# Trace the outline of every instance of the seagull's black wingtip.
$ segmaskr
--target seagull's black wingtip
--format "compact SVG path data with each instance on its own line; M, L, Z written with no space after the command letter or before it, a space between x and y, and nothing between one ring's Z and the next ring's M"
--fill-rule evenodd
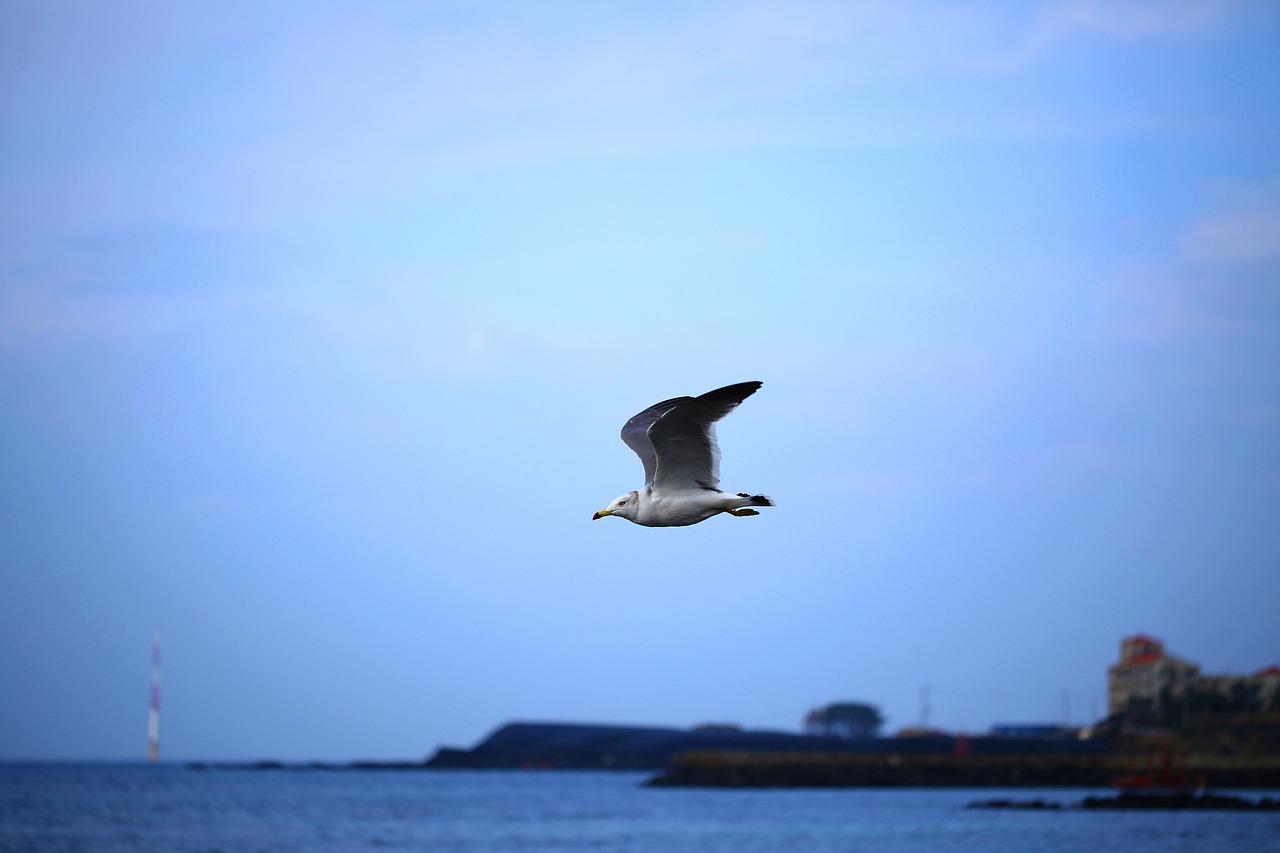
M750 381L748 382L738 383L713 390L701 395L698 399L702 400L715 399L733 399L740 402L763 386L761 381Z

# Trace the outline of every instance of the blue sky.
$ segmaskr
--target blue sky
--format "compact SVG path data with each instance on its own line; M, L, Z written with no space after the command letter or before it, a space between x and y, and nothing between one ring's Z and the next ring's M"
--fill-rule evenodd
M145 756L149 639L158 629L164 646L162 754L168 758L397 759L473 742L509 719L690 725L713 720L795 731L809 708L842 699L880 704L891 730L918 722L922 686L928 685L931 725L978 732L997 722L1088 721L1105 712L1105 671L1125 634L1148 631L1211 672L1250 672L1280 659L1280 73L1280 12L1265 2L947 2L192 4L15 2L0 11L0 643L0 758L128 758ZM626 417L658 400L754 378L765 386L720 426L724 486L775 498L762 516L657 531L590 516L643 477L617 433Z

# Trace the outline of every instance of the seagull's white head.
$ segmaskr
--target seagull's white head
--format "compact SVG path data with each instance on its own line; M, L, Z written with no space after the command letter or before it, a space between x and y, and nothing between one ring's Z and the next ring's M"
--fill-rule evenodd
M631 491L615 499L608 508L593 514L593 520L597 520L603 517L615 515L635 522L635 513L638 509L639 491Z

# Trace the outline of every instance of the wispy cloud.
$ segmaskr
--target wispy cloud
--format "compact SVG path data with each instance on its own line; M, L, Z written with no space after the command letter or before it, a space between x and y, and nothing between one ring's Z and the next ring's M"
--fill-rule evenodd
M1207 37L1220 33L1244 3L1195 0L1072 0L1016 5L983 3L958 5L938 2L873 2L748 3L729 7L718 24L721 34L719 56L728 65L768 64L779 60L801 73L813 73L813 85L864 78L879 79L980 71L998 72L1015 70L1042 56L1049 47L1071 40L1091 39L1126 42L1182 37Z
M1209 35L1231 21L1238 4L1193 2L1066 2L1023 5L877 2L751 2L656 8L643 21L610 6L571 6L534 15L492 5L437 6L414 14L400 6L320 7L304 19L262 12L214 24L207 11L170 12L146 20L84 11L24 34L30 45L16 62L14 104L0 120L9 155L0 166L13 197L0 218L16 229L43 222L90 227L123 219L290 230L335 210L359 208L460 174L580 159L750 148L823 147L964 138L1123 134L1151 126L1152 117L1083 101L1073 106L982 88L1029 73L1052 46L1083 41L1107 43ZM65 154L86 120L93 123L94 150Z
M1244 184L1220 185L1216 191L1219 209L1200 218L1189 227L1182 241L1183 252L1191 261L1213 263L1230 263L1260 261L1280 257L1280 177L1266 181Z
M1115 270L1113 281L1101 289L1097 305L1098 318L1096 327L1105 342L1155 342L1239 329L1238 325L1226 323L1208 309L1182 269L1167 266L1135 264Z
M1226 312L1220 304L1220 292L1249 288L1266 278L1236 275L1241 264L1273 264L1280 259L1280 177L1258 182L1222 182L1212 187L1203 213L1181 225L1171 237L1167 255L1160 261L1117 263L1112 284L1102 289L1101 312L1104 334L1124 339L1158 340L1193 335L1255 335L1269 319L1265 313L1253 317L1239 311Z
M1197 261L1241 262L1280 257L1280 210L1255 213L1215 216L1198 221L1188 233L1185 243L1187 255Z
M1242 4L1228 0L1106 0L1070 0L1041 4L1030 42L1043 45L1056 40L1077 36L1094 36L1125 41L1158 38L1208 35L1218 31L1223 21Z

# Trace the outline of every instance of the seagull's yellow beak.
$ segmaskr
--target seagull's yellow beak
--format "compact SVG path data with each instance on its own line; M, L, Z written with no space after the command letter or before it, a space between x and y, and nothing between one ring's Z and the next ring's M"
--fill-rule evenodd
M593 515L592 520L596 520L614 514L611 510L606 509L598 512Z

